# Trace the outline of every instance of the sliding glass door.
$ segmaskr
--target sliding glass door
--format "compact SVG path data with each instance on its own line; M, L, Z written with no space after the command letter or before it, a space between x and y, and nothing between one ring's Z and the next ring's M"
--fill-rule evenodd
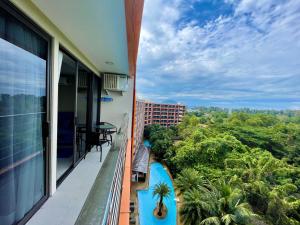
M98 76L94 75L93 78L93 82L92 87L93 95L92 112L92 124L93 126L98 125L96 124L100 122L100 112L101 94L101 80Z
M60 52L61 60L60 76L58 86L58 120L57 143L57 180L62 180L63 176L71 169L74 163L75 142L75 129L76 107L76 101L77 65L76 61L74 60L68 55L64 53Z
M76 134L77 140L77 144L75 157L75 161L77 161L82 157L85 155L87 148L87 139L88 125L87 121L88 113L87 115L88 109L88 95L89 85L90 81L89 76L90 75L88 70L80 64L79 63L78 70L78 77L77 94L76 115L76 124L77 136Z
M45 125L47 124L47 60L48 42L10 15L0 7L0 225L7 225L13 224L21 220L42 198L46 196L46 174L45 170L46 166L46 140L48 133Z
M90 149L88 138L94 124L96 124L97 114L97 107L99 107L99 103L97 103L97 97L99 93L99 89L100 81L94 77L95 75L78 61L64 50L61 50L59 54L60 70L60 76L58 86L58 119L57 166L57 183L59 184L87 153ZM93 82L95 78L95 83Z

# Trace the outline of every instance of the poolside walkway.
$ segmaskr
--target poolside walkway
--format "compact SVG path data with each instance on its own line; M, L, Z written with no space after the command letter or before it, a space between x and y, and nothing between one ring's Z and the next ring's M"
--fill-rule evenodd
M136 207L135 208L134 213L136 221L136 225L139 225L139 220L138 203L137 190L141 190L148 189L149 185L150 169L148 165L148 170L145 182L134 182L132 183L131 194L131 201L134 202ZM150 154L149 161L149 166L152 162L156 162L155 161L152 154Z

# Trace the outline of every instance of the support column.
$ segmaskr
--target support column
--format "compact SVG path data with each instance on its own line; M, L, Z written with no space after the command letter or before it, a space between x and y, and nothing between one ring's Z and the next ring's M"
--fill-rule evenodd
M56 190L56 179L57 157L57 133L58 111L58 96L59 68L59 64L58 60L59 56L58 57L59 51L59 43L57 39L53 37L52 42L52 47L51 52L52 50L51 68L52 68L50 77L51 83L51 89L50 112L50 116L51 120L50 125L51 130L50 137L51 142L50 145L50 167L49 171L50 181L50 195L52 196Z

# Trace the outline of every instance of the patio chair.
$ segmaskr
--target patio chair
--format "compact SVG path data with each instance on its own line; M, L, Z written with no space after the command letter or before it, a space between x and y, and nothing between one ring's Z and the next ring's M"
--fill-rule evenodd
M109 142L109 141L104 134L102 138L101 137L101 133L97 132L91 132L90 134L89 141L91 145L96 146L96 148L97 152L99 147L100 151L100 163L102 160L102 145Z

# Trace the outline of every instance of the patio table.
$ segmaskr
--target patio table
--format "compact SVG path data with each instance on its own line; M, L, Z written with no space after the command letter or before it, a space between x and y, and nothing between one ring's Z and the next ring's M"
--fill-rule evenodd
M95 129L100 131L99 132L103 133L105 136L109 136L110 138L109 142L112 144L112 134L116 133L117 131L117 127L115 125L105 122L100 123L102 124L98 124L93 127L97 128Z
M106 124L95 125L94 127L98 129L105 130L110 130L118 128L114 125L112 124L104 123Z

